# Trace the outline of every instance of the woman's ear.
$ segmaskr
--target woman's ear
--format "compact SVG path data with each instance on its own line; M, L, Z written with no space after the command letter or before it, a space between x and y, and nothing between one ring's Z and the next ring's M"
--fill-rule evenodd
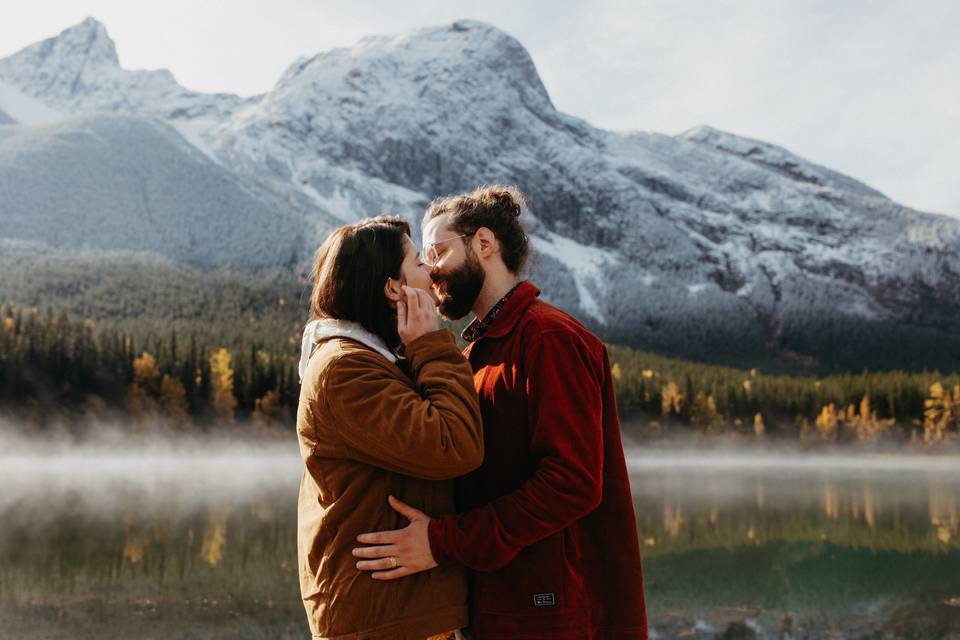
M393 302L398 302L402 296L401 281L393 278L388 278L384 287L384 292L387 299Z

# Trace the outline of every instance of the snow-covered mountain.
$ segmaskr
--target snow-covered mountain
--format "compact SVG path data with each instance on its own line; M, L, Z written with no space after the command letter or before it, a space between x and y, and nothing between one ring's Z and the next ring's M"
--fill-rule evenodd
M13 55L0 61L0 79L49 107L69 113L114 112L182 119L224 116L244 101L239 97L225 94L206 94L190 91L180 86L168 70L146 70L130 71L121 69L114 44L103 25L93 18L88 18L79 24L64 31L56 36L27 47Z
M292 65L268 95L240 109L210 136L220 156L287 181L313 194L322 208L345 215L418 203L419 198L466 189L483 182L513 182L523 189L538 220L534 241L549 274L564 273L552 289L569 279L576 290L565 298L600 323L627 325L700 316L705 308L716 314L762 319L776 328L779 317L832 308L842 298L844 312L872 318L900 316L916 303L915 277L945 293L941 302L953 305L960 287L960 222L910 211L864 185L773 146L702 128L675 137L646 133L622 134L600 130L554 109L528 54L517 41L492 27L472 21L388 37L368 38L351 48L327 52Z
M679 135L605 131L555 109L525 48L512 37L484 23L467 21L390 36L379 36L292 63L271 92L251 98L200 94L181 88L167 71L123 71L103 26L92 19L0 61L0 108L21 124L31 122L29 113L42 112L42 121L103 113L164 119L219 166L276 194L284 193L302 221L309 247L332 225L385 211L397 211L416 221L431 198L495 182L515 183L529 198L527 217L536 253L534 276L549 298L617 338L648 345L667 331L703 341L755 334L772 343L795 326L834 317L960 329L960 220L911 210L858 181L772 145L701 126ZM10 237L9 206L0 202L0 237ZM17 125L25 139L38 134L34 127ZM302 269L310 252L300 251Z

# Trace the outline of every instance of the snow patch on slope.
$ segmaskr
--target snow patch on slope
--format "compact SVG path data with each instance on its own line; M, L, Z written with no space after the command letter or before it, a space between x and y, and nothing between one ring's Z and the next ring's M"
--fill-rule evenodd
M7 83L0 80L0 109L16 121L22 124L49 124L64 120L67 116L63 113L46 105L41 101L31 97Z
M223 164L220 159L210 146L206 139L204 134L216 124L216 121L208 118L198 118L194 120L171 120L169 122L187 141L208 158L218 164Z
M578 295L581 309L602 324L607 324L607 317L598 301L606 298L607 289L604 271L619 261L607 251L594 247L586 246L552 232L547 232L546 237L532 236L531 241L535 250L554 258L567 267L574 282Z

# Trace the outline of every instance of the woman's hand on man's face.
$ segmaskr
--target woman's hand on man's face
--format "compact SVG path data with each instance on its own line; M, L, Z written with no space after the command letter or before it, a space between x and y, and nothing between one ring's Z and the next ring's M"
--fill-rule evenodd
M405 346L423 335L439 329L439 320L435 302L427 291L403 285L402 290L402 296L397 305L398 333Z

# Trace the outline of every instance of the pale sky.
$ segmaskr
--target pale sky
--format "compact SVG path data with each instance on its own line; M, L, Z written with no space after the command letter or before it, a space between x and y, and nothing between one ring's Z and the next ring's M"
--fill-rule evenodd
M190 0L32 0L4 8L0 27L0 58L91 16L101 20L116 43L121 65L130 69L168 68L187 88L250 95L267 91L295 58L350 44L366 35L395 33L470 17L490 23L513 35L528 49L557 108L604 128L679 133L700 123L783 146L809 159L859 179L902 203L918 209L960 216L960 2L949 0L884 1L852 0L637 0L633 1L495 0L474 3L460 0L413 0L402 2L359 0Z

